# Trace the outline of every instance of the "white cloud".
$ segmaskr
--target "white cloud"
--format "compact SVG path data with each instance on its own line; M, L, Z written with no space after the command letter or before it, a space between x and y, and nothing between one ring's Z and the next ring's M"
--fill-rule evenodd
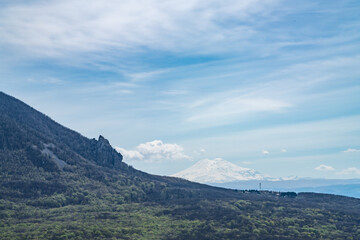
M360 175L360 169L359 169L355 167L351 167L346 169L345 169L339 172L338 174L341 175Z
M183 153L184 149L180 145L176 144L166 144L159 140L155 140L153 141L144 143L137 146L135 150L128 150L118 147L114 148L123 155L125 161L137 161L154 162L158 162L189 159L191 158Z
M335 169L331 166L329 166L321 164L322 165L320 165L313 169L320 171L334 171Z
M144 158L144 156L139 152L135 150L127 150L123 148L117 147L115 147L115 150L123 155L123 157L125 161L130 160L143 160Z
M288 151L285 149L281 149L282 154L283 153L286 153Z
M262 153L264 155L269 155L271 153L269 151L265 150L263 150Z
M349 149L346 150L342 152L347 153L351 153L360 152L360 149L347 148Z
M107 50L134 51L139 47L175 51L191 50L201 52L205 49L213 51L232 50L240 48L247 40L257 32L248 23L254 21L254 16L265 17L271 17L269 13L278 0L252 0L242 1L226 0L222 1L208 0L168 1L154 0L120 1L113 0L105 1L96 0L91 2L83 0L76 1L64 0L45 1L37 1L4 5L0 11L0 38L2 43L9 43L43 55L54 57L71 52L77 52ZM233 25L223 24L230 21L242 23Z

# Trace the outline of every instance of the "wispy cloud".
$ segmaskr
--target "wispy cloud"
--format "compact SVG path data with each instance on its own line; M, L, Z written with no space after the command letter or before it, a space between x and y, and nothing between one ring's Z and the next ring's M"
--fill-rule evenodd
M345 169L339 172L338 174L341 175L360 175L360 169L359 169L355 167L351 167L346 169Z
M259 112L278 112L292 106L291 104L278 100L273 99L259 98L233 97L229 98L219 99L211 99L210 104L208 99L201 100L195 103L192 108L192 111L197 112L193 115L186 119L189 122L204 122L208 124L220 124L223 122L233 121L237 121L236 117L241 117L244 113Z
M1 21L0 28L0 36L1 42L19 46L41 55L56 57L73 52L104 51L116 50L121 51L138 51L142 48L146 48L171 51L179 51L190 50L199 52L212 50L217 51L230 50L228 45L241 47L241 43L254 34L255 30L247 24L225 24L231 22L254 22L254 16L262 17L271 16L269 13L276 4L277 0L220 1L190 0L185 2L177 0L169 2L156 0L124 1L76 1L64 0L66 1L50 1L45 3L41 1L34 1L30 4L17 4L5 6L0 12Z
M163 94L168 95L174 96L187 94L189 92L185 90L167 90L169 91L164 91Z
M155 162L159 163L159 162L179 160L188 160L191 158L184 153L184 148L177 144L172 144L164 143L160 140L155 140L153 141L144 143L137 146L135 150L127 150L123 148L115 147L115 149L123 155L125 161L136 161Z
M139 82L148 81L148 80L158 76L159 75L166 72L168 70L164 69L163 69L161 70L150 71L144 72L126 73L125 75L129 78L131 82Z
M231 156L241 156L250 159L257 158L259 153L259 146L263 146L266 151L273 149L283 149L281 148L291 149L291 153L277 155L276 158L284 157L284 160L301 162L301 159L294 158L294 156L302 156L312 154L307 160L311 159L311 157L316 158L317 155L326 153L330 149L341 149L349 142L359 141L359 136L352 134L360 130L360 126L358 123L360 119L360 115L357 116L329 119L318 121L313 121L290 124L243 130L222 132L213 137L204 137L197 139L193 139L184 147L199 146L204 145L215 154L219 155L222 154L226 157ZM246 142L246 148L228 146L244 146ZM329 155L320 157L325 160ZM270 155L276 155L273 150ZM341 154L336 151L335 153ZM345 154L350 156L351 154Z
M347 148L349 149L342 151L345 153L359 153L360 151L360 149L351 148Z
M43 84L58 85L66 83L67 82L58 78L52 77L47 77L49 78L44 78L40 79L36 78L28 78L27 81L31 83L38 84Z
M72 90L74 93L81 94L102 93L106 93L106 95L113 93L116 94L131 94L137 89L141 87L141 85L129 82L121 81L112 81L108 82L90 82L82 83L79 85L73 84L74 89Z
M331 166L321 164L321 165L318 166L314 168L315 170L320 171L334 171L335 169Z

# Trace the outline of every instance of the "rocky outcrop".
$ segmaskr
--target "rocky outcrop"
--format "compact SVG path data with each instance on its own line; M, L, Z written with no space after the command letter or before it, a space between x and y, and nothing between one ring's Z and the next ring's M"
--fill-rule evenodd
M117 168L117 169L121 168L122 159L123 159L122 155L119 153L114 149L112 147L107 139L100 135L98 139L99 140L92 139L93 148L94 150L94 154L95 160L98 165L113 168Z

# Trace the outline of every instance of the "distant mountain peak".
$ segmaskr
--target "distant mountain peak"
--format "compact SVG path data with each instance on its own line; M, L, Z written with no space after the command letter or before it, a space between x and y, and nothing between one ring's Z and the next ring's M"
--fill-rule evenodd
M171 175L171 176L183 178L188 180L197 182L202 183L220 183L236 181L245 180L263 180L264 176L256 171L252 169L246 168L241 167L223 159L219 158L212 159L204 159L199 161L192 166L178 173Z

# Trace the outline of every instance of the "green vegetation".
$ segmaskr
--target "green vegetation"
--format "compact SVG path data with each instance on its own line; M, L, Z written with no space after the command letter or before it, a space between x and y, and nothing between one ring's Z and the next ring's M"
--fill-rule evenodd
M81 204L58 207L37 207L22 203L16 203L5 200L0 201L1 216L0 225L0 239L138 239L359 239L360 235L359 214L345 213L340 211L336 212L314 207L302 207L304 199L294 202L281 199L281 201L261 200L220 200L190 199L186 201L129 203L117 204L112 203L108 200L101 200L94 198L91 204ZM45 205L51 197L37 200Z

